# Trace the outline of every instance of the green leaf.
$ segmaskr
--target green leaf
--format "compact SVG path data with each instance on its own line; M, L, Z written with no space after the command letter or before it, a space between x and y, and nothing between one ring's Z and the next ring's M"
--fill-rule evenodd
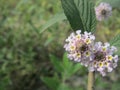
M117 83L113 83L112 86L112 90L120 90L120 86L119 82Z
M112 40L111 38L110 44L114 46L120 46L120 34L116 35Z
M107 88L108 86L108 82L104 81L103 81L101 77L97 76L96 79L96 87L101 88L100 90L103 90L103 88Z
M75 63L71 72L71 75L75 74L76 72L82 68L82 65L80 63L76 63L76 65Z
M50 55L50 59L52 63L53 64L55 69L59 72L62 72L63 70L63 66L59 59L53 55Z
M72 90L67 84L63 83L62 83L58 88L57 90Z
M44 44L44 46L48 46L55 38L56 37L49 37Z
M114 37L114 38L110 40L110 44L113 46L116 46L118 50L117 54L120 55L120 34L119 34Z
M63 64L64 72L62 72L62 77L64 77L64 79L67 79L72 75L70 74L72 69L73 69L73 63L75 62L70 61L67 57L67 53L64 53L63 58Z
M68 59L67 54L68 53L64 53L63 58L63 66L66 71L68 71L69 68L72 67L72 63L74 63Z
M52 90L57 90L57 88L58 88L60 83L58 79L54 77L50 78L51 77L43 77L41 78L44 83Z
M82 66L81 67L80 63L74 63L74 62L69 60L67 56L67 54L66 52L63 56L63 64L64 70L63 75L67 78L71 77L71 76L77 72Z
M112 7L120 9L120 0L101 0L101 2L103 2L110 3L110 4Z
M47 21L47 23L42 26L40 30L40 33L44 32L45 30L54 24L67 18L65 17L64 13L59 13L61 14L56 14L54 17Z
M91 32L92 30L92 33L95 29L96 25L96 19L94 10L94 6L93 3L92 3L88 0L61 0L62 6L64 10L64 12L67 18L68 19L71 26L73 30L76 30L81 29L83 33L85 31Z

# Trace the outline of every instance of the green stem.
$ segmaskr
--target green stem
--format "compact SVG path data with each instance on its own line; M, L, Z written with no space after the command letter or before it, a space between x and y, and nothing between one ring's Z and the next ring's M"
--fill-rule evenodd
M95 72L89 72L88 77L88 85L87 90L94 90L94 86L95 76Z

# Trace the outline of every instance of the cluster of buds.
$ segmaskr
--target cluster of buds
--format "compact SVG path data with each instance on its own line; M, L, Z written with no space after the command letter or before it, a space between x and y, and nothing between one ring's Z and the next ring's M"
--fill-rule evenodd
M95 7L95 11L97 20L100 21L101 21L108 18L108 17L112 15L112 6L111 8L110 4L102 2L102 3L99 4L99 6Z
M95 36L90 33L86 32L85 31L82 35L81 32L81 30L80 30L76 31L77 32L71 34L66 40L66 45L65 43L64 47L68 54L68 58L73 61L78 62L87 67L88 67L89 71L96 71L100 72L103 76L105 76L107 72L111 72L117 65L118 59L118 55L114 55L114 54L117 50L116 47L112 46L111 47L109 43L105 43L103 44L100 42L95 42Z

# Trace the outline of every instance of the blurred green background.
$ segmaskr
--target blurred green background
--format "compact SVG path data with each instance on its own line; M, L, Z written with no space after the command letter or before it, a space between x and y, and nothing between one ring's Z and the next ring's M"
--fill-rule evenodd
M41 28L45 23L57 13L63 12L61 5L60 0L0 0L0 90L86 90L87 82L87 76L88 72L87 69L80 65L69 61L66 56L64 49L63 50L64 41L69 34L72 30L68 22L68 21L65 20L55 24L42 33L40 35ZM120 9L118 8L113 8L113 12L112 15L109 20L102 22L103 23L99 22L97 24L97 30L95 33L96 37L96 41L100 40L104 42L109 41L113 37L119 33L120 33ZM105 77L103 77L97 73L96 75L95 90L120 90L120 64L113 72L109 74Z

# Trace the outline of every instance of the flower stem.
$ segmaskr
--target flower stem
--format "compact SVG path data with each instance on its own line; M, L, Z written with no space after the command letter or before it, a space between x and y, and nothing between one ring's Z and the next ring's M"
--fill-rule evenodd
M89 72L88 77L88 85L87 90L94 90L94 86L95 76L95 72Z

